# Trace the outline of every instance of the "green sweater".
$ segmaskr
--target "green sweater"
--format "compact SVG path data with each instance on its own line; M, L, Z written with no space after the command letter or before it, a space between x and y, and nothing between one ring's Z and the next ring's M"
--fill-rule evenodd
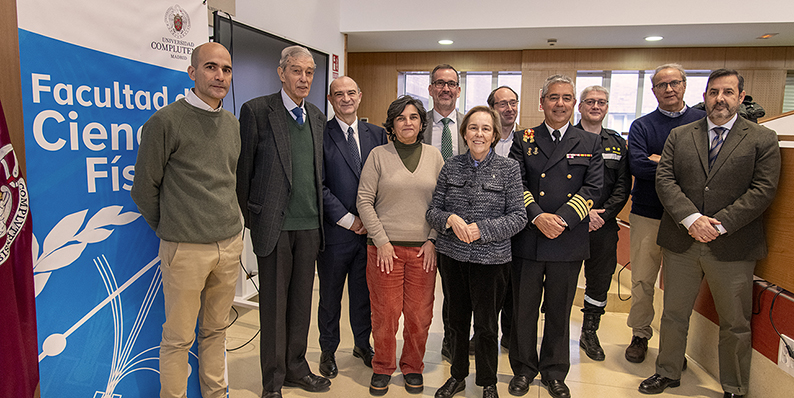
M181 99L159 110L144 124L135 167L135 173L131 196L145 220L161 239L175 242L208 243L230 238L242 230L241 218L236 195L236 168L240 150L239 122L229 111L211 112L199 109Z

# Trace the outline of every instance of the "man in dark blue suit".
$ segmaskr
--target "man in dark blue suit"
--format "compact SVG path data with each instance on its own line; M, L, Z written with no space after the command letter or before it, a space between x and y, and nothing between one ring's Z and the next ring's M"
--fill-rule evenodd
M334 356L340 341L339 329L342 297L346 276L348 281L349 307L349 316L354 339L353 355L361 359L370 368L374 351L370 345L371 319L369 295L366 278L366 231L359 217L356 207L356 199L361 169L373 147L388 143L384 128L357 120L357 112L362 95L357 83L345 75L331 82L328 99L334 109L335 117L326 124L323 143L324 159L323 195L324 213L323 225L326 235L326 249L319 254L317 267L320 284L320 296L318 313L319 341L322 350L319 369L322 375L332 378L339 373Z

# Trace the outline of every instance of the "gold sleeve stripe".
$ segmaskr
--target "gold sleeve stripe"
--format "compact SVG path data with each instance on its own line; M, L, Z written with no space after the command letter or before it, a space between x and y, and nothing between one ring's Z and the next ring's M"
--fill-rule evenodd
M584 219L588 215L589 211L593 204L593 200L586 200L580 195L576 194L566 203L572 207L580 218L580 221Z
M524 191L524 201L525 207L530 206L528 205L534 202L535 202L533 195L528 191Z

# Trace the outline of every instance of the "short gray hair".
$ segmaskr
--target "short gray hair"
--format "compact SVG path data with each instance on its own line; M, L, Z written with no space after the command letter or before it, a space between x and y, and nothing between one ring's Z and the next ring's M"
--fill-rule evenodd
M552 76L548 77L544 83L541 94L541 98L545 98L545 97L548 92L551 85L561 83L568 84L571 86L574 93L576 92L575 88L575 84L573 80L569 77L564 75L557 74Z
M655 85L655 76L661 71L665 69L675 69L679 71L683 82L686 82L686 72L683 67L683 66L677 63L667 63L669 64L664 64L657 67L654 72L651 76L651 82Z
M306 57L310 58L315 66L316 68L316 64L314 60L312 55L307 48L299 45L295 45L284 48L281 53L281 58L278 66L284 70L289 62L290 58L301 58Z
M609 91L605 87L598 85L593 85L587 87L583 89L580 95L580 102L584 100L590 92L594 91L603 92L606 96L608 101L609 99Z

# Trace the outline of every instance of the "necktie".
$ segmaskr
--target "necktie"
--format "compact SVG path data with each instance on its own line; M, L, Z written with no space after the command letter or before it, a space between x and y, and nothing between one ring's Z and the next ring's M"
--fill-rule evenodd
M441 146L441 152L443 157L445 161L453 155L453 151L452 142L451 132L449 126L451 119L447 118L442 119L443 126Z
M552 132L553 140L554 144L556 145L559 143L560 139L560 132L559 130L555 130Z
M354 131L350 126L347 131L347 138L348 148L350 152L355 164L360 172L361 169L361 160L357 144L355 140Z
M724 132L727 130L723 127L716 127L712 130L716 133L711 145L711 149L709 151L709 156L708 161L709 169L711 169L724 141Z
M302 109L299 107L297 107L292 109L292 113L296 116L296 120L298 124L302 126L304 122Z

